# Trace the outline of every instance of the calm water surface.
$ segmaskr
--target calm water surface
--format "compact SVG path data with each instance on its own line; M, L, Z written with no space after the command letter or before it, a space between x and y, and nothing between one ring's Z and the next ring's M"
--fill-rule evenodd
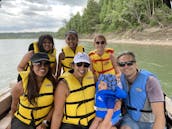
M164 92L166 92L168 96L172 97L172 70L170 66L171 66L172 62L171 58L172 54L172 47L162 46L139 45L118 44L109 44L108 47L111 47L115 49L115 53L117 54L122 51L127 50L133 51L136 55L137 62L139 66L139 68L146 69L156 74L158 78L159 78L163 88ZM0 43L0 58L1 56L0 65L0 90L9 86L9 82L17 78L17 65L23 56L27 51L27 49L30 43L36 40L37 39L10 39L2 40L1 38ZM58 54L61 49L65 44L64 40L61 40L55 39L55 46L57 50L57 56L58 58ZM86 52L88 52L93 49L93 45L90 43L83 42L80 44L84 45Z
M140 69L146 69L156 74L156 75L160 81L161 84L164 91L168 96L172 97L172 71L171 67L172 61L171 57L172 55L172 45L171 47L167 46L160 46L142 45L124 44L109 44L108 47L110 47L114 48L115 52L116 55L123 51L127 50L135 52L137 63ZM88 46L88 42L87 44L82 43L84 44L87 52L88 52L93 49L91 42Z

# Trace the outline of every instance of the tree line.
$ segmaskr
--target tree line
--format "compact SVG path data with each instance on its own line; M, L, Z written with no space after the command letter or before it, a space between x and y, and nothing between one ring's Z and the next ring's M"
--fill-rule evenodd
M98 32L102 33L115 32L120 32L132 29L140 31L146 27L158 26L163 27L170 25L172 20L172 9L165 5L163 0L88 0L86 8L84 10L82 15L78 12L76 15L72 16L70 20L63 26L65 27L60 28L56 35L58 37L64 37L65 32L72 29L72 30L76 30L79 34L84 35L92 34Z

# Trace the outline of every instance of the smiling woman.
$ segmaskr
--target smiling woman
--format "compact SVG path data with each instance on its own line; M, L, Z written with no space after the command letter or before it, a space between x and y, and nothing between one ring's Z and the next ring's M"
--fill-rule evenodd
M94 77L91 71L89 71L89 65L90 63L88 55L86 53L82 53L78 52L74 57L72 64L72 70L66 72L60 76L58 82L57 87L55 91L55 96L53 117L52 118L51 129L55 129L59 128L64 129L70 128L71 129L87 129L90 125L92 121L92 120L95 116L94 111L94 106L95 86L95 82Z
M12 97L11 112L11 116L12 120L7 129L16 129L39 128L44 128L50 125L45 124L44 121L51 121L53 102L54 100L53 93L55 85L55 80L52 75L50 69L50 61L48 55L45 53L38 52L40 53L33 54L33 55L30 60L31 62L30 71L26 71L20 72L21 81L18 82L12 89ZM35 65L39 63L41 64L45 64L43 65Z

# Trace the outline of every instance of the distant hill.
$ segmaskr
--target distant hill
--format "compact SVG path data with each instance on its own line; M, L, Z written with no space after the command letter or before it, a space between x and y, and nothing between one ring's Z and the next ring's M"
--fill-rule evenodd
M23 39L28 38L26 39L31 38L37 38L41 35L45 34L49 34L53 36L55 38L56 37L56 33L54 32L24 32L22 33L0 33L0 39L15 39L20 38L18 39Z

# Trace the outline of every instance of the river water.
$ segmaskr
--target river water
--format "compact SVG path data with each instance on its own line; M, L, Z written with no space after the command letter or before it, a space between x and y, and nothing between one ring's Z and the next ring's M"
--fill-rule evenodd
M108 47L110 47L114 48L116 54L117 54L122 51L126 50L133 51L136 55L136 57L139 68L144 69L146 69L156 74L159 79L161 84L164 91L168 96L172 97L172 71L171 67L172 61L171 57L172 55L172 47L166 46L159 46L143 45L123 44L109 44ZM27 51L28 47L30 43L36 40L37 39L0 39L0 90L1 90L9 86L9 82L16 79L17 77L17 65L23 56ZM61 49L65 44L64 40L61 40L55 39L55 46L57 50L57 57ZM85 47L86 52L88 52L93 49L93 45L91 43L85 42L80 43Z

